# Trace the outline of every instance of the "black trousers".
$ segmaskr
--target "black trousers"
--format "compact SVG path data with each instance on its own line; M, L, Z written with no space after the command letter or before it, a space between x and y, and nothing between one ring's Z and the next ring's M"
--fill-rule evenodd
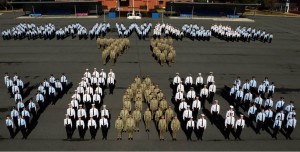
M291 135L294 129L294 127L290 126L288 126L286 134L286 138L289 139L291 139Z
M256 125L256 133L260 133L260 129L263 127L264 123L265 122L259 121L258 121Z
M10 134L10 138L14 138L14 131L12 126L7 126L8 129Z
M71 139L72 137L72 128L70 124L68 125L66 125L65 129L66 127L67 139Z
M226 130L226 135L225 139L229 139L230 133L232 131L233 127L234 126L230 125L227 124L226 128L225 132Z
M84 139L84 130L83 126L78 126L79 135L81 139Z
M277 139L277 135L280 128L278 127L280 126L275 126L275 128L274 128L272 137L276 139Z
M236 133L236 140L237 138L240 139L240 136L242 132L242 126L237 126Z
M192 133L193 129L192 127L188 127L187 132L187 140L191 140Z
M192 111L193 118L196 120L198 115L199 110L200 109L196 108Z
M201 105L204 109L205 107L205 101L207 98L207 96L206 95L202 95L201 98Z
M199 139L202 140L204 130L205 129L200 127L197 132L198 132L198 141Z
M109 94L113 94L114 86L115 85L111 83L107 85L109 85Z
M101 139L107 139L108 127L106 125L102 125L101 128L103 138Z
M218 112L217 111L213 112L215 111L212 112L212 116L213 120L212 118L212 123L216 123L217 121L218 116Z
M212 103L214 96L215 93L213 92L209 92L209 100L208 100L210 104Z
M23 139L27 139L27 131L25 130L27 130L25 126L26 125L22 125L21 127L20 125L21 134L22 132Z
M96 134L96 130L95 126L90 126L90 132L92 139L95 139Z

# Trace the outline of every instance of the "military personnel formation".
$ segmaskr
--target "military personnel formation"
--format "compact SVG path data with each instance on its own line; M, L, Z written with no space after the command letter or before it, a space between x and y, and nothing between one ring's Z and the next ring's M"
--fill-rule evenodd
M131 23L128 28L128 29L122 24L120 24L116 23L116 26L119 38L126 38L130 36L134 31L136 32L140 40L141 39L145 39L147 37L151 30L152 26L152 25L153 24L149 23L150 24L144 23L139 26L138 25L137 23Z
M108 23L96 23L89 32L89 35L91 39L95 38L104 37L106 36L106 32L107 34L110 30L110 24Z
M129 85L125 92L123 96L123 106L121 109L120 114L115 122L115 127L117 134L117 140L122 140L122 133L124 132L128 133L128 140L133 140L133 136L134 132L139 132L140 128L140 122L143 120L145 124L145 131L149 133L150 131L150 125L152 121L153 121L159 134L159 138L161 141L165 139L165 134L167 131L171 131L173 140L176 140L176 135L180 128L180 124L177 118L174 114L174 112L171 106L169 106L167 100L159 86L153 83L150 77L146 76L143 80L138 74L134 80L132 84ZM144 113L143 111L143 107L145 107Z
M153 38L157 38L170 37L177 40L182 40L184 36L194 40L198 40L209 41L212 35L222 40L231 41L239 41L248 42L257 40L266 43L266 42L271 43L273 39L273 34L260 29L258 29L251 27L246 27L238 26L235 30L231 27L227 25L215 24L211 26L210 30L205 30L204 26L199 26L195 24L184 24L181 28L181 30L175 27L170 24L162 23L157 23L154 28L153 33ZM38 26L32 23L21 23L7 30L2 31L2 36L4 40L11 40L9 39L19 40L27 38L28 40L41 39L51 39L55 38L59 40L62 40L70 36L74 39L77 35L81 39L88 39L90 36L90 39L96 38L103 37L110 31L110 23L97 23L88 31L85 27L78 23L70 24L64 27L57 29L51 22L43 26ZM137 23L131 23L127 29L124 24L120 24L116 23L117 31L119 38L127 38L135 31L140 39L144 39L148 37L152 27L152 23L144 23L139 26Z
M273 39L273 35L272 33L268 33L264 31L259 29L257 31L255 28L249 27L244 27L238 26L235 30L231 27L227 25L227 26L220 24L215 24L211 26L211 28L212 34L216 37L223 40L230 41L239 41L248 42L258 40L264 42L264 43L267 42L271 43Z
M296 125L296 118L295 120L296 113L296 109L294 106L294 101L290 101L288 104L284 101L284 97L280 97L276 104L273 100L275 93L276 87L274 82L270 82L267 76L262 80L260 84L256 81L255 76L250 79L252 80L246 79L243 85L239 76L234 80L233 85L229 93L229 102L234 105L236 110L238 111L240 107L246 112L248 116L247 120L247 124L254 127L253 121L256 123L255 132L260 135L260 129L268 131L273 129L272 138L277 139L277 135L280 130L284 130L284 134L287 139L291 139L291 134Z
M199 27L197 24L185 24L182 26L182 30L185 36L186 37L190 38L192 40L196 40L209 41L211 37L211 31L209 30L204 30L206 29L202 26Z
M105 105L103 105L104 101L104 90L109 87L109 94L113 94L113 88L115 87L116 79L115 74L111 68L109 73L106 73L102 68L100 73L95 67L91 73L87 68L82 79L82 80L78 85L72 96L72 100L68 105L66 112L66 117L64 120L64 125L66 130L67 136L67 140L72 140L72 137L75 130L78 129L80 140L83 140L87 130L90 132L91 140L95 140L96 136L98 130L101 129L102 133L102 140L107 140L107 136L110 125L110 120L111 116L109 111Z
M163 63L167 63L170 67L172 62L173 63L175 59L176 55L176 52L172 45L173 45L173 39L169 38L161 38L159 39L151 39L151 43L150 48L153 54L153 55L160 65L163 66Z
M174 39L179 40L179 39L182 40L184 36L184 34L180 29L176 28L170 24L161 23L163 24L157 23L155 26L154 30L153 31L153 37L156 39L157 38L170 37Z
M123 54L125 50L129 49L130 43L128 38L112 39L114 38L97 38L97 40L96 41L99 49L103 48L102 53L102 57L103 65L106 65L109 61L110 60L114 65L116 62L117 57Z
M22 134L22 139L26 139L30 133L35 127L40 116L46 108L50 103L55 104L59 98L60 98L67 92L68 88L68 82L67 78L63 73L60 79L56 79L53 75L50 76L49 81L46 79L38 86L36 95L27 101L23 101L27 96L29 88L24 92L24 90L27 84L24 84L23 80L15 73L13 77L11 77L5 72L4 81L6 86L11 96L14 100L16 106L13 106L9 116L8 114L6 120L6 125L9 131L11 140L12 138L13 140L20 130Z

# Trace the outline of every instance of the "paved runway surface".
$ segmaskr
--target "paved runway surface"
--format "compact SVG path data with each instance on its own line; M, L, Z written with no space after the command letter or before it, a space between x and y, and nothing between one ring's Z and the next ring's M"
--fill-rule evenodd
M210 71L214 72L218 93L215 97L220 103L223 118L230 105L220 96L220 92L224 85L231 85L236 77L241 75L241 80L250 79L254 74L257 78L259 84L265 76L269 77L270 81L274 81L278 90L275 95L274 102L278 100L280 96L284 96L286 103L291 100L295 100L295 107L300 109L299 98L300 84L299 80L300 74L300 32L299 28L300 18L262 17L256 17L254 23L242 22L217 22L227 24L234 28L238 25L255 27L263 29L274 34L274 40L271 44L259 42L226 42L213 37L210 42L194 41L186 38L182 41L174 41L174 47L177 53L175 63L170 67L165 65L161 67L151 55L149 39L139 40L134 32L130 38L130 49L118 58L115 67L110 62L106 66L102 65L100 50L97 48L95 40L81 40L68 38L64 40L12 40L6 41L0 40L0 64L1 78L6 71L11 75L16 71L25 83L29 82L28 88L37 84L52 73L58 77L63 71L74 85L78 84L86 68L91 69L95 67L99 69L104 68L107 72L111 67L116 74L117 84L114 95L106 95L104 102L112 113L112 125L119 113L122 104L121 100L125 90L137 74L142 76L149 75L153 82L159 84L170 105L172 91L169 86L170 80L177 71L182 77L186 77L190 72L195 79L197 73L201 72L205 79ZM20 131L14 140L10 140L8 131L5 126L5 117L9 112L14 103L13 99L10 99L2 79L0 85L0 144L1 150L173 150L278 150L300 150L299 145L300 133L298 124L292 135L295 140L288 140L280 133L276 142L267 131L258 136L250 127L245 127L242 133L243 141L226 141L220 131L214 126L209 123L204 133L204 141L196 141L195 135L191 136L195 141L188 142L183 131L179 132L178 138L175 142L171 140L171 135L167 133L165 141L160 141L153 122L149 135L145 131L142 123L140 133L134 133L134 141L128 141L125 133L122 141L116 141L116 133L112 126L109 132L107 141L101 141L101 131L98 131L95 141L90 141L90 133L86 133L86 141L76 141L79 137L77 129L73 135L74 141L65 141L66 134L63 122L68 104L71 100L71 96L75 88L75 86L54 105L50 105L38 120L38 124L26 140L22 140ZM50 22L59 27L78 22L89 29L97 22L102 22L103 18L93 19L14 19L21 14L4 13L0 18L0 31L25 22L40 25ZM185 23L196 23L203 26L207 29L215 22L204 20L176 20L164 19L164 23L170 23L179 28ZM127 25L132 22L124 19L107 19L113 28L116 22L122 22ZM151 22L155 24L161 20L144 19L136 23ZM37 89L33 88L25 101L34 96ZM107 34L107 37L116 37L116 32Z

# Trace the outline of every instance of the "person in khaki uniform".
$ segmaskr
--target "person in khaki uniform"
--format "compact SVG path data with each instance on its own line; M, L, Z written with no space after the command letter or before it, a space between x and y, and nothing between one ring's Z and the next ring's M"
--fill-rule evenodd
M144 81L145 81L146 85L149 86L151 84L151 80L149 76L150 75L147 75Z
M180 127L180 123L176 115L171 122L171 126L172 136L173 139L172 140L176 141L177 132L179 131Z
M142 92L137 90L137 92L135 96L135 100L133 101L137 101L138 99L136 98L138 98L142 99L143 97L142 93L140 93Z
M162 64L166 62L166 57L164 53L160 53L158 54L159 56L159 62L162 67L164 65Z
M131 84L131 88L133 93L133 99L135 97L137 86L136 82L135 81Z
M116 51L114 50L110 52L110 59L113 64L117 63L116 62Z
M150 109L152 113L153 115L154 113L158 108L158 99L157 101L156 97L153 97L151 101L150 99Z
M159 92L157 94L157 98L160 102L164 97L164 95L162 91L160 89Z
M160 132L159 131L160 139L160 140L164 140L165 133L167 128L166 120L165 119L163 115L159 121L158 126L158 128Z
M139 85L140 87L141 81L141 77L140 79L139 75L137 75L134 80L135 80L135 81L138 87Z
M130 100L125 100L123 106L123 107L129 111L130 113L131 109L131 104Z
M106 63L107 58L108 54L109 53L107 49L106 49L102 51L102 55L103 65L107 64Z
M166 108L165 115L165 117L168 127L174 115L174 112L171 106L169 106L167 110ZM167 131L169 129L167 126Z
M126 91L124 95L123 96L123 105L125 101L126 100L130 100L130 97L127 91Z
M146 132L150 132L149 128L150 130L149 126L150 128L150 123L152 119L152 115L150 110L149 109L148 107L144 113L144 119Z
M130 84L126 91L126 93L127 91L130 98L130 102L133 98L133 89L132 91L131 86Z
M157 111L156 109L155 116L155 120L157 126L160 119L163 114L162 110L161 110L159 107Z
M135 122L132 116L133 115L129 115L129 116L126 121L125 129L128 134L128 140L133 140L133 134L135 127Z
M166 58L166 61L169 66L171 66L172 61L173 57L173 53L171 52L169 52Z
M122 140L122 132L124 125L123 127L123 122L121 118L121 116L118 116L117 120L115 122L115 127L117 134L117 140Z
M120 112L120 117L122 118L123 124L124 126L125 124L127 119L129 115L129 114L128 110L124 107L123 107ZM123 130L124 132L124 129Z
M132 116L133 114L133 118L135 122L135 131L139 132L139 125L142 118L142 115L140 109L137 108L133 111Z
M151 91L149 86L145 89L144 94L144 96L147 104L149 104L151 99L150 98Z
M135 103L135 108L140 109L144 108L143 107L143 103L141 99L139 98L138 97Z
M168 104L165 98L164 96L162 100L161 99L159 103L159 107L160 107L162 111L164 111L168 108Z

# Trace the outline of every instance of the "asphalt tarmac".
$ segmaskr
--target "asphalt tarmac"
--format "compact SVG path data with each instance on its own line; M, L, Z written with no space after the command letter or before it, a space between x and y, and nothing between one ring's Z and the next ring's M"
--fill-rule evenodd
M112 115L111 123L113 124L119 113L122 105L122 97L126 89L136 75L144 76L149 75L154 83L159 85L171 105L172 90L169 86L171 80L178 71L183 79L191 72L194 79L200 71L205 79L210 71L214 72L218 92L214 99L218 99L221 107L221 114L224 118L230 104L221 96L221 91L225 85L231 86L237 76L241 77L242 82L255 75L259 84L268 75L270 82L274 81L276 86L274 98L274 103L283 95L287 104L291 100L295 101L295 107L299 109L300 89L299 77L300 73L300 32L299 28L300 18L274 17L254 17L255 22L218 22L206 20L185 20L164 18L164 22L179 28L186 23L195 23L209 29L212 24L219 23L229 25L234 28L239 25L256 27L274 33L274 39L272 43L252 42L248 43L242 42L228 42L212 37L210 42L195 41L185 38L181 41L174 41L174 47L177 53L175 63L170 67L165 64L162 68L154 59L150 50L150 39L139 40L134 32L130 38L130 49L117 59L117 64L102 65L101 52L97 47L96 40L82 40L67 38L63 40L12 40L6 41L0 40L0 69L3 78L5 72L12 76L15 71L28 86L23 90L27 90L28 94L25 101L34 96L37 90L36 85L52 74L56 77L60 77L63 71L74 85L67 94L62 97L55 105L49 105L45 111L40 117L36 126L29 135L27 140L23 140L20 131L14 139L9 139L9 133L5 125L6 115L10 113L10 108L16 104L10 98L3 81L0 84L0 144L1 150L73 150L127 150L131 151L136 150L168 150L172 151L179 150L211 150L272 151L300 150L299 145L300 133L298 124L292 135L293 140L286 140L282 133L278 134L278 140L273 139L269 133L263 131L261 135L257 135L251 127L244 127L242 134L242 141L234 141L232 135L230 141L226 140L219 129L209 121L203 136L203 141L197 141L194 133L192 137L193 141L187 141L184 132L180 130L176 141L172 141L171 136L168 132L164 141L160 141L153 122L151 126L151 133L146 133L142 122L140 126L140 132L136 132L132 141L127 140L128 134L123 134L123 141L117 141L114 126L109 129L107 141L101 140L102 136L99 129L95 140L91 141L89 131L85 135L86 141L79 141L78 131L76 129L72 141L67 141L63 122L68 104L71 100L71 96L81 79L86 68L92 70L95 66L99 71L102 67L107 73L111 67L116 74L117 83L114 95L108 95L107 89L104 101ZM0 18L0 32L19 23L33 23L40 25L47 23L52 23L59 27L78 22L89 29L97 22L103 22L103 18L93 19L15 19L22 14L4 13ZM133 21L124 19L106 19L114 28L116 22L123 23L128 26ZM135 22L139 23L150 22L154 25L162 20L144 19ZM117 37L116 32L111 32L106 37Z

